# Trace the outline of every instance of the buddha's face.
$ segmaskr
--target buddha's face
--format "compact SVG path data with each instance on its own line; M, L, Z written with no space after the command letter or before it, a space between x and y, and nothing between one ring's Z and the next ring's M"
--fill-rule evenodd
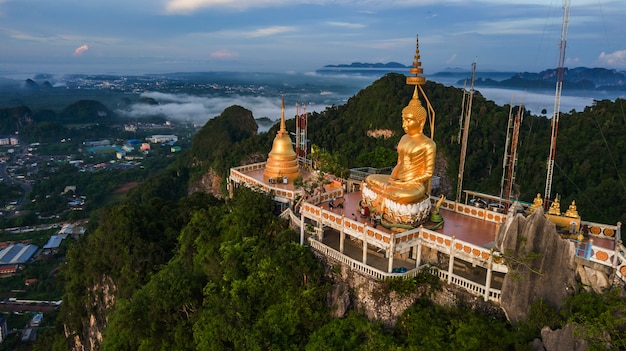
M406 134L413 135L422 133L424 124L424 121L420 121L417 117L411 114L403 114L402 119L402 126Z

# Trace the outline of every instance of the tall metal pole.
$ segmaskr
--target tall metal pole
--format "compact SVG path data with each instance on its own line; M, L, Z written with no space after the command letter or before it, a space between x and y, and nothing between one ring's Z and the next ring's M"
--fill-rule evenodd
M560 110L560 102L564 71L564 66L566 46L567 37L570 12L570 0L563 0L563 7L564 10L561 37L559 48L560 49L559 64L557 72L556 91L555 95L554 112L552 119L552 127L550 153L547 164L546 184L544 198L544 206L547 208L550 204L552 181L554 168L556 148L556 143L558 131L558 126Z
M509 153L508 148L510 144L513 120L513 97L511 100L509 116L507 128L507 133L503 158L503 169L501 181L500 194L500 198L503 199L505 195L505 181L507 174L507 167L509 160Z
M476 67L476 61L472 65L472 71L470 89L468 93L464 88L463 103L464 110L462 110L461 119L464 119L464 124L463 131L461 152L460 157L460 161L457 185L456 201L459 202L461 201L462 186L465 160L467 148L467 143L472 106L472 100L474 92L474 86Z

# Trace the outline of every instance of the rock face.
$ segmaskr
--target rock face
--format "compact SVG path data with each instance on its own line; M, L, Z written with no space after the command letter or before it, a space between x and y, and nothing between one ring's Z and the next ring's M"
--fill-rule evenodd
M388 291L383 282L363 275L353 270L349 267L322 255L316 255L325 265L327 274L334 282L327 301L332 310L333 318L344 318L350 310L356 310L362 312L369 320L382 322L386 327L393 327L406 309L412 306L420 298L426 295L434 302L442 306L453 307L464 307L483 313L499 320L504 319L504 314L501 308L485 301L453 285L443 284L442 289L435 291L429 291L427 286L420 286L415 292L404 295L399 294L394 291Z
M65 336L69 341L69 348L73 351L82 351L99 350L102 343L102 332L106 326L108 321L106 316L108 311L111 309L115 301L117 289L111 278L103 275L102 280L90 288L88 300L86 303L85 310L89 311L86 319L82 321L82 327L80 331L71 330L66 324L64 327Z
M392 327L397 321L405 310L414 304L421 294L417 293L412 293L405 296L401 296L395 292L384 291L383 283L362 275L339 263L328 260L322 256L318 256L322 261L326 261L326 266L329 270L329 274L335 282L331 291L328 297L328 303L333 310L333 317L342 318L346 316L349 310L354 309L362 312L370 320L374 320L382 322L386 327Z
M542 209L538 209L529 216L509 214L505 223L501 226L496 238L496 247L505 255L505 261L509 269L503 281L501 304L510 321L515 322L525 319L531 304L539 299L543 299L546 303L559 310L563 300L567 296L573 294L576 281L575 249L572 243L560 237L556 231L555 225L545 218Z
M567 324L563 329L552 330L548 327L544 327L541 331L541 335L545 351L584 351L588 350L588 346L587 342L574 336L575 326L572 324Z
M188 196L196 192L205 192L211 194L217 198L221 198L223 197L220 186L223 178L219 176L215 170L210 169L202 175L202 177L194 182L190 182L188 192Z
M602 293L606 291L611 286L609 278L607 274L601 271L590 268L582 265L578 265L577 270L578 277L579 277L582 284L589 287L596 293Z

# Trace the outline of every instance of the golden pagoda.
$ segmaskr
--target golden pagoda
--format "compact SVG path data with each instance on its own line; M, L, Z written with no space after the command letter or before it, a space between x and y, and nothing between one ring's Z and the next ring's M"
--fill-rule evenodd
M284 94L281 109L281 115L280 128L274 139L272 149L269 154L264 173L264 180L270 183L285 183L285 179L290 183L301 174L298 165L297 156L293 148L292 141L285 127L285 119Z

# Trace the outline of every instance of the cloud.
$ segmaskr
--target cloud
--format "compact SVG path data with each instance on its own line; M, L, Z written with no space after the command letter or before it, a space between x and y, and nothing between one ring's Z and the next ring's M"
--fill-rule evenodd
M142 97L151 98L157 101L159 105L151 105L143 103L134 104L127 110L116 111L121 115L133 118L140 118L158 115L173 120L203 123L219 115L227 108L234 105L239 105L252 111L254 118L267 117L275 121L280 118L282 100L278 97L250 96L234 95L214 97L187 95L189 94L175 94L156 92L146 92L141 94ZM295 105L285 105L285 118L289 119L296 115ZM307 106L307 112L321 111L328 106L322 105Z
M273 26L271 27L261 28L247 33L247 36L253 38L264 37L283 33L293 31L295 30L295 27L287 26Z
M239 55L235 53L228 50L220 50L211 53L211 58L222 59L226 59L233 58L238 56Z
M332 22L327 22L328 25L333 26L345 28L354 29L358 29L366 27L364 24L356 23L340 22L330 21Z
M598 60L601 65L605 65L610 67L621 68L626 68L626 50L622 50L620 51L616 51L612 53L607 53L603 52L599 55Z
M84 44L74 50L74 56L80 56L89 49L88 45Z
M285 5L291 5L294 1L286 0L169 0L166 4L165 9L167 13L178 14L188 14L204 8L218 7L225 8L229 8L241 10L252 8L258 8Z

